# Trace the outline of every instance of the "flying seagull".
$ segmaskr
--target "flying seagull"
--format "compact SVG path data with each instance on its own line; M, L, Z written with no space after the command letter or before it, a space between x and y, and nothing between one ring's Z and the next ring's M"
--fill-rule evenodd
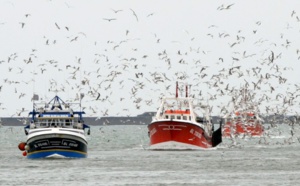
M118 10L110 9L115 13L117 13L122 11L124 10Z
M60 29L60 28L56 22L55 24L58 29Z
M110 21L117 20L114 18L103 18L103 20L106 20L110 22Z
M137 22L138 20L138 18L135 12L133 11L135 10L130 9L133 13L133 14L136 18Z
M155 15L153 14L155 13L151 13L146 16L148 17Z
M98 95L96 99L97 100L99 100L100 96L101 96L99 92Z
M224 6L224 4L223 4L216 9L218 10L229 10L231 7L232 6L235 4L229 4L231 5Z
M20 22L20 23L22 27L23 29L25 25L25 23L24 22Z

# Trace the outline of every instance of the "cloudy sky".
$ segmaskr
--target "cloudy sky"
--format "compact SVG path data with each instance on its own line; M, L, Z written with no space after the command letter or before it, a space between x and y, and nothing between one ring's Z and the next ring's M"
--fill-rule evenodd
M85 93L82 104L88 116L119 115L136 115L148 111L156 111L161 97L174 95L175 81L191 84L191 95L208 103L212 108L213 115L219 115L222 107L228 107L234 90L246 85L254 93L253 100L260 103L261 113L285 111L292 113L299 112L299 98L297 94L300 84L298 69L300 65L300 1L285 2L276 0L226 1L195 1L159 0L123 1L44 0L38 1L0 0L0 43L1 47L0 58L0 117L26 116L32 108L32 94L38 94L41 99L48 100L57 94L64 100L75 100L78 94Z

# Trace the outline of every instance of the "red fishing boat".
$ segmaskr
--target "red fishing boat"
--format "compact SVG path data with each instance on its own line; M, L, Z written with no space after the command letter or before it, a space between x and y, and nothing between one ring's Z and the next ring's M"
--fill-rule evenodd
M240 101L235 103L234 105L234 109L226 115L224 117L225 122L224 123L222 136L226 137L245 136L250 136L250 137L263 135L264 131L264 128L262 124L263 120L260 118L257 106L255 103L248 99L248 98L252 96L247 95L247 90L243 88L243 92L245 92L240 96L242 97Z
M194 99L188 96L188 87L189 86L185 85L186 93L185 97L179 97L178 94L179 89L178 87L178 83L176 83L176 97L167 97L163 98L160 106L156 114L153 118L152 122L148 126L148 134L150 138L150 145L149 149L163 150L190 149L198 149L209 148L217 146L222 141L221 132L221 126L218 130L214 131L214 128L208 112L209 108L205 106L198 103L196 107L194 105ZM202 115L196 112L200 110L202 111Z

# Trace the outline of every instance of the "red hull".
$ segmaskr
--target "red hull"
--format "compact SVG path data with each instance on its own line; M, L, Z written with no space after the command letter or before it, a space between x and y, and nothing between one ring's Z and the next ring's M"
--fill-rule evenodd
M176 149L176 144L182 147L186 147L186 149L195 148L212 148L212 143L211 136L205 135L205 131L199 126L195 124L187 122L181 121L169 121L163 120L165 121L157 121L152 123L148 125L148 128L150 140L150 148L155 149L160 149L172 148Z
M244 134L252 136L259 136L263 135L264 129L261 123L257 122L256 123L249 121L248 123L250 124L245 124L239 121L238 121L235 123L233 123L229 121L230 122L226 122L223 128L223 132L222 136L226 137L230 137L232 132L233 135L242 135Z

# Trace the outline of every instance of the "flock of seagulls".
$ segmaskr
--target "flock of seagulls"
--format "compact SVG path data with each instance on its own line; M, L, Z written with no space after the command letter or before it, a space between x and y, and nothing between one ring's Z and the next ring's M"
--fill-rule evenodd
M186 29L183 39L174 41L161 37L159 33L146 33L145 39L133 29L125 28L115 33L124 33L114 38L109 38L105 41L96 39L92 41L93 36L71 25L67 25L61 21L57 20L49 23L51 28L55 28L55 34L60 34L65 37L55 38L46 33L42 38L36 38L41 47L28 46L28 52L15 51L9 54L1 53L0 59L1 71L6 76L1 76L0 93L0 112L10 113L12 117L18 116L27 117L27 110L31 108L31 99L33 94L39 94L45 101L56 93L65 95L71 101L78 101L81 93L85 95L82 104L87 114L98 117L112 115L134 115L148 111L155 111L159 104L160 99L164 96L174 95L175 81L187 82L191 87L190 96L209 103L213 115L222 115L229 111L229 105L232 101L241 87L245 87L253 92L252 99L257 102L261 113L266 115L289 114L298 116L300 84L291 83L288 74L296 69L285 65L284 61L287 57L291 60L298 61L300 57L300 51L292 36L283 34L287 28L278 31L274 31L277 36L276 40L271 40L260 35L260 31L264 26L264 21L255 20L252 27L235 31L230 30L215 24L207 26L206 33L198 33L193 35ZM131 8L125 9L109 9L114 17L102 16L102 24L113 26L121 23L123 17L132 17L136 25L137 24L159 18L159 12L150 12L142 13ZM94 47L92 51L77 54L64 61L54 53L53 57L43 56L49 49L63 50L62 43L70 48L82 45L83 41ZM31 13L25 13L25 21L19 22L21 26L20 30L13 31L20 33L26 29L35 29L26 24L26 20L29 20L38 15ZM299 20L297 12L294 10L285 16L293 27L287 29L294 29L294 24ZM216 7L216 14L225 11L229 12L235 8L236 4L224 4ZM9 107L7 100L7 94L19 102L27 103L18 108L19 104L14 102L14 107ZM295 121L288 121L290 125L295 126ZM0 27L6 27L7 23L2 23ZM207 45L214 45L215 51ZM33 90L28 91L28 87L34 87ZM211 43L202 43L203 39Z

